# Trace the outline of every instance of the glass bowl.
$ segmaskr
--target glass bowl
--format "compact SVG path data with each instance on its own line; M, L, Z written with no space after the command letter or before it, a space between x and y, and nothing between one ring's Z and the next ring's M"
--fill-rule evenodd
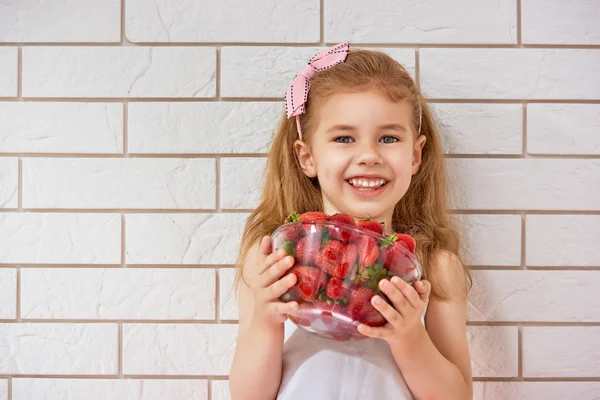
M350 224L328 221L290 222L281 226L271 235L273 252L282 248L295 259L294 266L287 272L297 274L297 283L279 298L282 302L297 301L300 307L288 318L300 328L320 336L340 341L359 340L367 338L356 330L360 322L375 327L385 325L387 320L371 305L371 298L377 294L391 304L379 287L379 280L396 276L411 284L422 278L422 268L414 254L414 240L406 235L397 235L387 236Z

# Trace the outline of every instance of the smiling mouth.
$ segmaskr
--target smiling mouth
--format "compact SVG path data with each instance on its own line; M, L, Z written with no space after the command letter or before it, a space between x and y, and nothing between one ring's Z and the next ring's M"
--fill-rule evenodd
M352 186L358 189L377 189L384 186L389 182L384 179L374 179L356 178L352 178L345 181Z

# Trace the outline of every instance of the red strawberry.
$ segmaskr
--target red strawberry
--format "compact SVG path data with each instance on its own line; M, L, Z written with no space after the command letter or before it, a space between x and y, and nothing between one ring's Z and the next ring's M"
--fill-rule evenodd
M372 220L373 219L365 219L367 220L362 220L358 221L357 226L363 229L367 230L372 231L381 235L383 234L384 227L383 224Z
M416 247L416 243L415 239L411 236L406 234L395 234L388 237L387 238L388 241L390 241L398 243L398 242L406 248L412 253L414 254L415 252Z
M376 241L371 237L366 235L362 235L353 243L357 246L358 256L358 260L359 266L363 266L367 267L370 266L376 262L378 258L380 253L379 248Z
M336 226L328 226L327 229L331 238L347 243L352 235L354 229L343 226L338 225ZM356 226L354 219L350 214L339 213L332 216L329 220L331 222L349 225Z
M351 291L348 304L347 309L351 317L356 320L361 320L371 313L376 310L372 305L370 301L375 294L375 292L370 289L366 287L361 287Z
M315 240L314 238L304 237L298 241L295 250L296 262L299 264L314 264L318 253L320 249L320 242Z
M354 266L357 258L357 249L355 245L351 244L346 244L340 241L332 240L318 253L316 260L316 265L331 275L342 279L346 277Z
M392 245L381 249L381 253L384 266L395 275L401 275L406 274L416 266L413 261L407 254L407 248L404 241L395 241Z
M327 277L322 271L317 268L310 266L304 266L300 265L292 268L290 272L295 274L297 277L297 283L292 289L296 288L301 299L312 302L317 298L319 291L327 284Z
M373 311L366 315L361 321L363 323L369 326L374 327L379 327L384 325L388 322L386 320L380 312L376 310L373 310Z
M349 286L346 282L341 279L336 277L332 277L327 284L326 289L326 295L331 299L337 300L346 296L349 290Z
M329 219L328 215L322 212L306 212L301 214L295 213L291 214L286 221L295 222L302 222L302 226L305 234L308 235L312 234L316 234L320 235L322 230L318 226L321 222L325 222Z
M302 224L298 223L291 223L282 229L282 233L286 241L297 242L300 238L304 236L305 232Z

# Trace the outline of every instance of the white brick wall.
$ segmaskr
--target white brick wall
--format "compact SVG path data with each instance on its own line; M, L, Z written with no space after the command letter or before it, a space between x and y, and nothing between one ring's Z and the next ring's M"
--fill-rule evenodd
M37 398L229 400L227 374L234 350L238 309L233 291L234 262L245 218L258 201L267 150L283 110L281 100L289 81L317 50L347 39L355 46L380 49L398 60L420 84L438 120L452 182L452 208L464 234L464 256L474 272L474 286L469 298L468 331L477 400L599 399L600 251L600 52L600 1L522 0L279 1L221 2L120 0L6 1L0 9L0 339L0 400L27 400Z

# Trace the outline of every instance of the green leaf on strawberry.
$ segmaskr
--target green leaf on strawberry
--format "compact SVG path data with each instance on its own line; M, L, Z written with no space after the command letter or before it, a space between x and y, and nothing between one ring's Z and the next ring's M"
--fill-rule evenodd
M295 256L296 243L292 241L286 240L285 239L282 245L282 248L285 249L287 255Z

